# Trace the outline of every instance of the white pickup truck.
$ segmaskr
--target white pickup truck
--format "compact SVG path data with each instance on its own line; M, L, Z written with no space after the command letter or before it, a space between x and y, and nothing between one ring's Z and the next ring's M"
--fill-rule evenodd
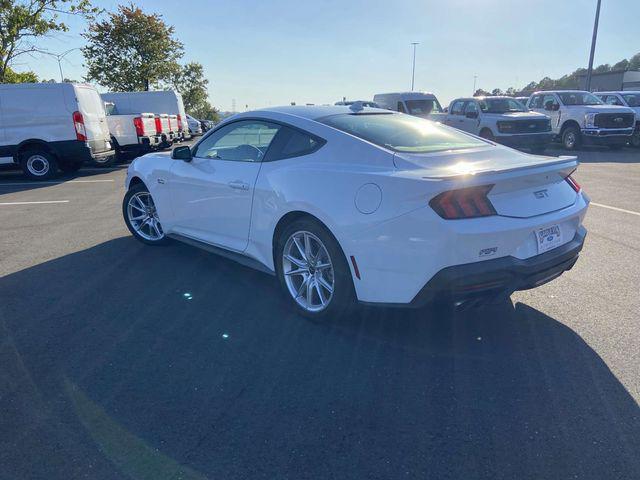
M630 141L633 133L635 122L635 112L627 107L611 105L606 105L592 93L585 91L540 91L533 94L529 99L527 105L530 110L547 114L551 119L552 131L556 137L560 139L565 149L572 150L577 148L583 143L589 143L609 146L611 148L620 148Z
M636 115L635 124L635 130L630 142L635 147L640 147L640 91L611 91L607 92L596 92L595 95L606 104L611 105L625 106L634 110Z
M113 142L115 149L119 154L126 153L142 154L159 148L162 142L162 136L157 130L157 124L154 113L126 114L120 114L117 110L117 106L112 102L105 102L105 107L107 123Z
M443 123L495 142L514 147L522 147L530 149L534 153L542 153L552 140L550 120L548 116L538 113L528 111L523 104L511 97L500 96L492 97L479 97L459 98L452 101Z

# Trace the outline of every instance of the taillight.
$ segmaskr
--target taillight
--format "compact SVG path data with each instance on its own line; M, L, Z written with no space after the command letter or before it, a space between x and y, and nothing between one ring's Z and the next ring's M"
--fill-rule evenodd
M566 182L570 185L573 190L577 193L581 190L581 187L575 179L570 175L565 178Z
M445 219L457 219L481 217L495 215L497 214L487 195L494 185L482 185L484 186L471 187L443 192L432 199L429 204L439 216Z
M160 117L155 117L155 125L157 135L162 133L162 126Z
M87 141L86 130L84 123L83 115L79 111L75 111L72 116L76 133L77 139L78 140L83 142Z
M133 120L134 125L136 130L136 134L139 136L144 136L145 134L144 125L143 121L141 117L135 117Z
M168 128L170 132L174 132L173 131L171 124L170 117L168 117L167 120L168 124Z
M178 130L182 130L182 119L180 114L177 115L177 120Z

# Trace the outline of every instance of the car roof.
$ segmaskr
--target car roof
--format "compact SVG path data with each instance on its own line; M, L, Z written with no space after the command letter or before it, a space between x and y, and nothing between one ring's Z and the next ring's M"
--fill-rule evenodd
M640 91L629 90L626 90L622 91L604 91L592 92L596 95L603 94L640 94Z
M331 115L344 114L353 114L354 112L350 106L332 105L334 106L287 106L271 107L255 110L251 112L246 112L241 116L250 116L257 113L268 112L283 114L314 120ZM390 114L394 112L384 109L369 107L365 107L357 113L385 113Z

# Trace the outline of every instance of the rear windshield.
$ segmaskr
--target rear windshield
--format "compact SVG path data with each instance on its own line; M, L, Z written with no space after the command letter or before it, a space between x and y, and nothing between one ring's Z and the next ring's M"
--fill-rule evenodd
M422 118L398 114L338 114L319 120L323 123L378 145L400 152L421 153L486 146L487 143L459 131Z
M75 90L80 109L83 113L96 115L100 116L105 115L103 102L98 92L90 88L79 87Z
M600 105L604 103L594 95L588 92L556 92L565 106L571 106L594 105Z
M626 94L623 93L622 96L630 107L640 107L640 93Z
M436 99L422 99L418 100L406 100L405 103L407 107L409 114L414 115L427 115L431 113L441 113L442 109L440 105Z

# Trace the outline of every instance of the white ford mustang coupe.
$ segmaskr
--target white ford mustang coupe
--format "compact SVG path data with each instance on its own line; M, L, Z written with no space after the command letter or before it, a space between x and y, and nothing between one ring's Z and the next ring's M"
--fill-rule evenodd
M466 303L506 295L546 283L574 266L586 234L582 222L590 200L571 176L579 163L572 157L553 158L524 154L443 125L415 117L354 104L350 107L280 107L237 114L211 131L192 147L177 147L171 154L153 153L135 159L128 170L123 208L125 222L136 239L154 246L172 238L230 257L244 264L276 275L291 304L306 316L317 317L339 313L356 301L371 304L418 306L440 299Z

